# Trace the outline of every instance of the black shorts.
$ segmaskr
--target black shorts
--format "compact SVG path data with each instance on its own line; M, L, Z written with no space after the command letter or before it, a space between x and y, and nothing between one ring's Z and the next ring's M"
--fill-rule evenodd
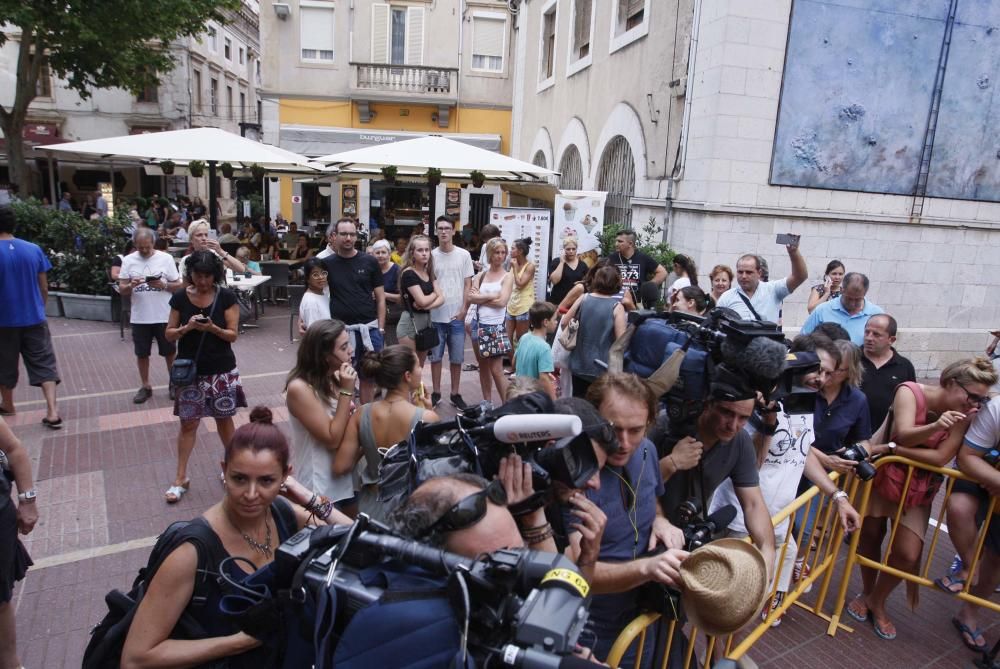
M967 494L977 499L979 503L976 515L976 521L977 527L981 528L986 519L986 515L990 502L990 495L986 489L973 482L959 479L955 483L951 494L962 493ZM987 531L984 547L1000 557L1000 503L995 508L994 513Z
M166 323L157 324L132 324L132 335L135 355L139 358L148 358L151 353L153 339L156 339L159 355L165 357L176 354L176 343L167 340L165 335Z
M20 541L17 532L16 507L12 500L10 483L1 469L0 472L0 604L11 601L13 592L14 583L23 579L28 568L32 563L30 557Z
M19 379L18 358L22 358L27 371L30 385L39 386L48 381L60 382L55 356L47 323L43 322L36 325L21 327L0 327L0 386L15 388Z

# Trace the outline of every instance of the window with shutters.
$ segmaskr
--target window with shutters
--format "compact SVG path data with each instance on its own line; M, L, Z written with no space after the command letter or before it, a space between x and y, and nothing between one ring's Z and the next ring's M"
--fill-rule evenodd
M47 58L43 58L42 62L39 68L39 74L36 83L36 98L52 98L51 70ZM30 53L28 57L32 60L34 59L34 53Z
M234 101L234 92L232 86L226 86L227 94L227 116L231 121L234 117L234 110L235 106Z
M423 65L424 35L424 8L396 6L384 3L373 3L372 8L371 62L399 65Z
M240 103L240 115L239 117L241 122L246 122L246 93L242 90L239 95Z
M611 33L610 52L613 52L648 34L649 24L649 15L651 7L651 0L613 0L614 15L611 24Z
M300 24L300 57L302 62L332 63L334 59L335 12L333 3L302 0L300 4L299 16Z
M503 72L504 68L505 38L506 34L506 16L497 14L489 15L480 15L473 15L473 45L472 66L473 70L489 72Z
M214 78L210 78L210 107L212 115L218 115L218 79Z
M203 111L202 84L202 73L198 70L194 70L193 75L193 92L194 100L193 104L199 113Z
M208 40L208 44L211 52L216 53L218 52L218 36L217 29L213 26L209 26L207 32Z
M571 20L572 32L568 41L569 45L566 76L570 76L591 64L592 60L591 56L594 31L593 17L595 10L595 0L573 0L571 7Z
M226 60L232 61L232 40L228 37L223 37L224 51L224 56Z
M136 96L136 101L140 103L154 103L158 102L158 87L154 84L149 86L145 86Z
M539 86L539 90L546 88L552 84L555 70L557 12L558 6L556 0L551 0L541 8L541 27Z

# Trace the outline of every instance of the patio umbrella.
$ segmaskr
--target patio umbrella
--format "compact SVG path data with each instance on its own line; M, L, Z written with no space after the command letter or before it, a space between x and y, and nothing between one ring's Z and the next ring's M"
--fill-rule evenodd
M539 166L443 137L431 135L423 137L378 145L316 158L315 162L338 169L343 177L365 177L379 174L382 167L393 166L397 168L397 177L422 177L430 167L441 170L443 181L469 181L471 171L483 172L486 182L543 182L558 173Z
M268 173L318 173L321 166L310 162L308 158L278 147L254 141L217 128L193 128L80 141L42 147L35 150L50 155L54 154L69 159L121 161L137 161L154 164L167 161L185 165L195 160L206 162L209 169L209 199L212 203L216 199L215 186L216 167L227 161L240 171L248 170L253 163L261 166ZM215 206L209 206L212 227L217 225Z

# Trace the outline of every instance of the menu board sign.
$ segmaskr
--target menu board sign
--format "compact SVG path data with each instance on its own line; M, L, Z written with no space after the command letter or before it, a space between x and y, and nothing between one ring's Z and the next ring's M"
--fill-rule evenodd
M578 253L581 254L599 247L599 237L603 229L604 212L606 192L592 191L559 191L555 197L554 210L555 222L553 239L552 257L561 255L563 238L572 236L578 239Z
M536 298L540 300L546 295L551 225L551 212L547 209L492 207L490 215L490 222L498 227L509 248L515 239L528 238L532 240L528 259L536 266L534 283Z

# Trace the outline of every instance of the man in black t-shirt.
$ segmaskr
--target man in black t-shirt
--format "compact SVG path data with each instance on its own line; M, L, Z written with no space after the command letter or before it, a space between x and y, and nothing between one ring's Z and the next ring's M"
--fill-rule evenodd
M874 431L882 424L891 405L895 389L901 383L916 380L914 367L910 361L898 353L892 346L896 342L897 322L893 317L887 314L878 314L870 317L865 325L862 362L864 373L860 388L868 400L871 427Z
M373 256L358 252L355 246L358 232L356 222L346 217L336 223L335 253L323 259L323 263L328 273L328 284L330 288L330 316L347 324L352 338L355 369L360 368L360 360L366 350L378 351L382 350L386 313L382 275L377 262ZM359 375L361 399L363 403L372 402L374 392L372 380Z
M667 277L668 273L666 269L645 253L637 250L635 232L631 230L625 230L617 234L615 242L616 252L610 255L611 262L617 266L621 274L622 280L622 289L631 292L632 299L636 305L640 304L640 290L643 284L651 282L657 287L661 286ZM652 307L651 303L643 306Z

